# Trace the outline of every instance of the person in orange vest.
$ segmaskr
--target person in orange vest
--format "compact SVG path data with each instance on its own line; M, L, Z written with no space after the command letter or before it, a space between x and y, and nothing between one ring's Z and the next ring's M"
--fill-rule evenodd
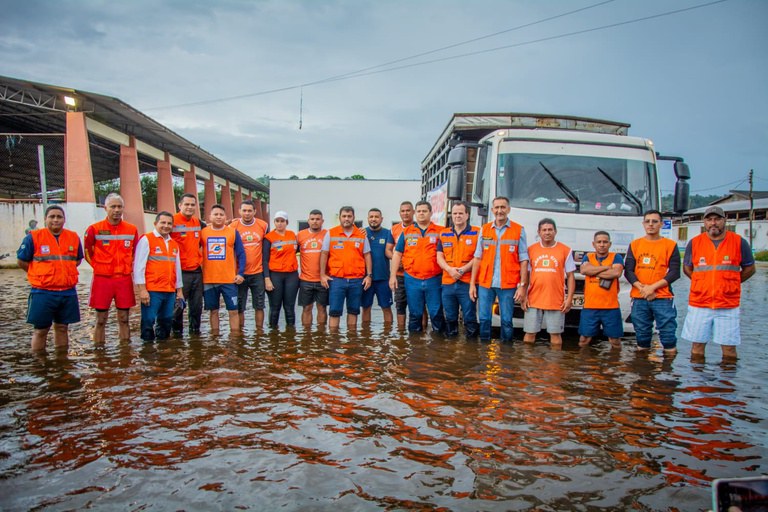
M204 228L200 233L203 249L202 270L204 307L210 314L211 335L219 335L220 320L219 316L220 298L223 297L229 318L230 333L239 333L241 329L238 310L238 294L237 285L243 283L246 263L245 252L239 232L230 226L226 226L226 215L224 207L218 203L211 207L209 216L210 224Z
M631 312L631 319L636 332L637 350L650 350L654 321L659 332L659 338L666 354L676 354L677 339L676 335L677 323L677 314L671 284L679 278L681 262L676 242L660 235L663 219L659 210L647 210L643 218L643 225L646 235L632 241L625 258L625 277L632 286L630 294L632 299Z
M524 313L524 342L533 343L542 326L542 321L546 321L546 327L552 346L561 346L565 315L572 307L575 290L575 263L572 256L571 248L555 240L557 231L555 221L549 218L544 218L538 222L539 242L532 244L527 248L530 262L530 276L528 293L522 307Z
M106 198L104 208L107 214L105 219L90 226L85 230L84 241L85 258L92 267L94 273L91 288L89 306L96 310L96 324L92 335L94 343L101 344L105 343L105 329L111 304L114 301L117 312L119 340L130 340L129 314L130 308L136 305L133 281L131 275L133 267L133 258L138 240L138 231L135 225L123 220L124 200L119 194L111 193Z
M298 250L300 254L300 266L298 303L302 308L302 325L311 326L313 319L313 304L316 304L318 325L324 325L327 321L328 291L320 282L320 260L322 245L327 230L323 229L324 218L320 210L315 209L310 211L307 221L309 227L297 233Z
M239 232L245 251L245 269L244 280L238 287L238 307L240 326L244 325L246 308L249 291L251 295L251 300L255 313L255 322L257 329L263 328L265 303L265 288L263 268L263 252L262 248L264 236L269 232L268 224L255 216L255 206L252 200L243 200L240 207L240 218L233 220L230 226L234 228Z
M477 245L470 283L470 297L478 303L479 333L480 341L489 341L491 337L492 307L495 299L498 299L502 341L513 341L513 324L514 302L522 303L526 296L528 283L528 258L526 233L523 227L509 219L510 207L508 198L499 195L492 202L493 221L482 226L481 239Z
M200 334L200 327L203 308L202 248L200 233L206 225L202 220L196 217L198 200L196 196L190 193L186 193L181 196L178 206L179 211L174 215L174 224L171 236L179 245L182 270L183 292L187 305L190 334ZM184 308L176 308L174 314L173 331L176 336L181 336L183 331Z
M286 326L293 327L295 323L295 313L296 299L299 289L298 265L297 258L297 238L295 232L287 229L289 219L286 211L277 211L273 220L275 228L266 235L263 248L263 264L265 276L265 285L268 293L270 309L269 318L269 328L277 329L281 310L285 313Z
M463 201L453 203L451 210L452 227L444 229L441 233L437 256L437 262L443 270L442 279L442 301L446 322L446 336L454 336L458 334L458 316L460 307L464 323L466 338L472 338L477 336L479 332L479 326L477 319L476 304L470 297L469 290L474 258L481 229L468 223L470 212L470 205Z
M705 210L703 220L705 231L688 242L683 261L683 271L691 280L688 310L680 337L692 343L692 359L703 359L707 342L712 341L721 346L723 360L737 360L737 347L740 343L740 306L741 284L754 275L756 270L754 257L749 243L739 235L726 229L726 215L721 207L711 206Z
M173 227L173 214L164 210L156 215L153 231L147 233L141 237L137 245L134 261L134 281L138 288L141 305L141 339L146 342L168 339L171 333L173 320L174 308L177 301L183 300L182 289L183 285L179 245L170 235Z
M408 331L414 333L423 331L422 312L425 306L432 323L433 332L444 333L445 327L445 320L442 308L441 294L442 270L437 261L437 254L442 229L431 221L432 208L430 203L422 200L415 204L415 223L404 230L398 239L391 262L390 288L395 291L398 285L396 274L401 262L405 273L404 280L405 290L407 297L409 314Z
M404 201L400 204L399 213L402 222L392 225L390 232L390 236L387 242L385 255L391 261L396 243L403 231L414 223L414 207L412 202L408 201ZM404 329L406 324L407 300L404 283L404 271L401 264L396 273L397 287L394 292L394 299L398 328Z
M579 332L580 336L579 345L585 346L589 345L593 337L599 334L601 327L604 335L608 337L612 346L616 347L620 346L620 339L623 335L623 324L618 297L619 291L619 279L622 275L624 270L624 260L621 254L610 252L610 248L612 244L609 233L605 231L598 231L594 234L592 244L595 251L584 255L579 271L585 276L584 283L584 304L580 316Z
M350 330L356 328L361 305L363 291L368 289L371 285L373 275L369 241L364 230L355 226L355 210L350 206L343 206L339 212L340 225L330 229L324 238L320 260L321 284L329 290L329 327L334 330L338 329L345 302L347 311L347 325Z
M63 208L58 205L51 205L46 209L44 219L45 227L31 231L24 239L17 252L17 262L20 268L26 272L31 289L28 301L27 323L32 324L34 329L31 341L31 350L36 351L45 350L48 332L53 324L54 330L54 343L57 349L66 349L68 345L68 326L81 320L76 286L79 276L77 268L84 257L83 249L77 234L70 230L64 229L65 215Z

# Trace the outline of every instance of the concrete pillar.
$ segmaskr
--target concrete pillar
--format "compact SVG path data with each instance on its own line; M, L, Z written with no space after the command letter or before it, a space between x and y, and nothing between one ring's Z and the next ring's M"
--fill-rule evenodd
M234 215L239 218L240 212L240 208L242 204L242 189L238 185L238 187L234 194L234 206L233 204Z
M187 193L192 194L195 196L197 203L196 212L196 216L200 219L200 206L198 198L197 182L196 171L194 164L190 164L190 170L184 173L184 192Z
M227 219L233 219L232 197L230 181L227 180L221 191L221 203L224 208Z
M120 182L120 193L125 202L124 214L123 218L127 221L135 225L140 233L145 233L144 210L143 199L140 181L138 155L135 145L135 140L132 136L130 139L130 146L120 145L120 162L119 166Z
M157 212L166 211L174 213L176 208L176 202L174 196L172 174L171 170L170 155L166 152L164 161L157 160Z
M81 112L66 112L65 157L65 191L67 203L96 203L87 129L85 114Z
M212 173L209 178L204 181L204 210L202 213L206 222L208 222L211 209L214 204L216 204L216 192L215 188L214 177Z

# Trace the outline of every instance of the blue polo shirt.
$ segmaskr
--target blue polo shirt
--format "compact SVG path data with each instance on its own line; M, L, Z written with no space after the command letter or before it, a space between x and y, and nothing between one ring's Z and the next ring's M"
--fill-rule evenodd
M370 248L370 252L372 259L372 271L373 275L372 279L375 281L382 280L389 280L390 274L390 265L385 253L387 241L392 237L389 229L384 228L374 231L369 227L365 228Z

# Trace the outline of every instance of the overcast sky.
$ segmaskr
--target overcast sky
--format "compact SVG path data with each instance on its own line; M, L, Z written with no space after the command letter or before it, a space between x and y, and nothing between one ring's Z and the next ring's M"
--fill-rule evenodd
M768 2L761 0L730 0L702 8L567 37L535 41L705 4L712 0L517 0L455 1L447 0L233 1L27 1L4 2L0 14L0 74L114 96L139 109L250 176L329 175L419 179L420 163L454 112L536 112L601 118L631 123L630 134L651 138L661 153L683 156L693 169L692 192L706 194L746 187L747 172L755 169L755 189L768 190ZM319 81L502 31L507 32L398 64L409 64L512 45L516 46L466 57L303 87L303 126L300 128L300 88L195 106L157 108L245 95ZM662 191L673 189L672 169L662 169ZM582 8L586 10L515 30L511 29Z

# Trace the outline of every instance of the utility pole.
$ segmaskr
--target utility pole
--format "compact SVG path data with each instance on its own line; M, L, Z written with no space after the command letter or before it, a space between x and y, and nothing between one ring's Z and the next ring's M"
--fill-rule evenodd
M753 206L753 169L751 169L749 173L749 199L750 203L749 218L749 237L750 247L754 246L753 245L753 219L754 215Z

